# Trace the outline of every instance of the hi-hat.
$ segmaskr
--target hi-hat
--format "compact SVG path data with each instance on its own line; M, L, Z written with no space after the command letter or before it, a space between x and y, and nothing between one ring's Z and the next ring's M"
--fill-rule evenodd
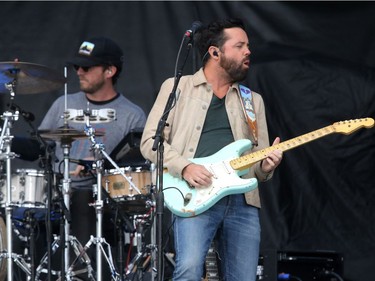
M56 71L45 66L31 63L13 61L8 62L0 62L0 93L6 94L11 91L5 86L8 84L13 85L13 90L15 94L31 94L44 93L57 90L63 86L67 79L61 74Z
M84 132L68 127L62 127L55 130L39 130L38 132L42 138L49 139L62 142L70 142L74 140L86 138L88 137ZM104 132L95 132L95 136L104 136Z

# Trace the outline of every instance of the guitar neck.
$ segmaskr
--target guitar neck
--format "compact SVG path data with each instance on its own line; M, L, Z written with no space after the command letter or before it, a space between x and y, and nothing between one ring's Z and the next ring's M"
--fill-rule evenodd
M304 144L315 140L336 132L336 131L333 125L330 125L325 127L311 132L280 143L264 149L243 156L232 160L230 162L231 167L236 170L242 170L250 167L256 163L266 158L269 153L275 150L287 151Z

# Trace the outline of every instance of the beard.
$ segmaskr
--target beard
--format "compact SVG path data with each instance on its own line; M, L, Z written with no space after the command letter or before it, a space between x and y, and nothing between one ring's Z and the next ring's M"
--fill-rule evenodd
M82 91L88 94L93 94L99 90L99 89L103 87L104 83L104 80L100 80L92 83L84 83L80 82L80 87L81 91Z
M245 79L249 69L245 69L242 67L242 63L238 63L233 60L228 59L224 56L221 56L220 66L226 71L230 78L232 83L241 81Z

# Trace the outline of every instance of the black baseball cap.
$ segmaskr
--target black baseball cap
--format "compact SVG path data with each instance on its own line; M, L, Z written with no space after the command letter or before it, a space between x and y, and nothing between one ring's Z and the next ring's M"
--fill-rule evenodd
M104 37L96 37L85 41L81 44L78 51L74 57L67 63L71 65L75 65L83 67L89 67L99 65L113 65L121 69L123 61L123 52L119 46L115 42L108 38Z

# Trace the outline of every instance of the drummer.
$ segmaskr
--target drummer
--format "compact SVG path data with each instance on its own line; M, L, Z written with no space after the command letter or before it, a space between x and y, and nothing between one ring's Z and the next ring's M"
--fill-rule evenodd
M103 122L92 122L92 126L97 133L96 142L104 144L105 151L109 154L116 146L132 129L144 128L146 116L143 110L124 96L121 92L117 91L115 86L122 70L123 60L123 52L119 46L109 38L100 37L83 40L74 57L67 63L76 70L80 85L80 92L67 95L67 109L93 110L113 109L116 114L116 119L111 121L111 115ZM96 182L96 178L81 178L83 166L71 163L71 188L72 192L70 209L71 213L71 235L76 236L83 246L89 241L91 235L95 236L95 208L87 204L94 202L92 184ZM65 125L62 117L66 109L64 95L56 100L48 111L38 130L55 130ZM70 159L93 159L92 144L86 136L72 141L70 151ZM84 133L85 122L73 122L69 122L69 127ZM61 163L63 159L63 149L58 142L56 148L56 156ZM55 165L56 172L62 173L61 166Z

